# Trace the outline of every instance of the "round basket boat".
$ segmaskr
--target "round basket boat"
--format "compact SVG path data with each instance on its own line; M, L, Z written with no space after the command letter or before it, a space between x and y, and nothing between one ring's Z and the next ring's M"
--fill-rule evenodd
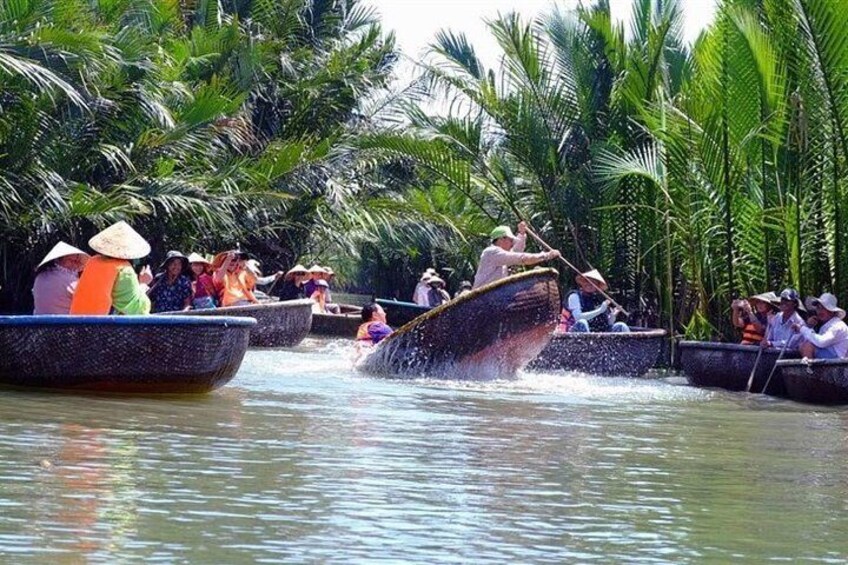
M388 324L393 327L401 327L409 323L418 317L432 310L427 306L421 306L414 303L385 299L377 299L375 302L383 308L386 314Z
M785 394L784 382L777 370L773 374L767 390L763 390L781 351L775 348L764 349L758 364L756 360L760 350L760 346L709 342L681 341L679 345L681 366L690 384L700 387L720 388L732 391L745 391L750 375L756 363L757 368L751 388L751 392L781 396ZM786 351L783 358L797 358L798 353Z
M619 376L638 377L643 375L655 366L659 358L663 341L667 335L666 330L656 329L634 329L628 333L556 333L540 355L528 366L528 370L543 371L574 371L603 376Z
M250 330L257 322L247 318L207 317L133 316L0 316L0 385L79 391L133 393L203 393L219 388L231 380L240 366L247 348Z
M359 327L362 323L361 316L361 312L362 308L349 305L340 305L341 310L341 314L312 314L311 333L318 335L344 338L355 339Z
M822 359L818 360L802 359L778 361L777 365L781 374L787 397L800 402L825 405L837 405L848 404L848 359Z
M560 308L556 270L538 269L509 277L475 290L432 310L409 323L381 342L360 364L362 370L376 375L467 379L513 378L517 372L538 355L547 344L557 321Z
M257 323L250 332L250 347L291 347L299 344L309 333L312 323L312 308L313 302L309 300L293 300L254 305L226 307L204 310L193 310L185 312L171 312L167 315L187 316L224 316L254 318Z

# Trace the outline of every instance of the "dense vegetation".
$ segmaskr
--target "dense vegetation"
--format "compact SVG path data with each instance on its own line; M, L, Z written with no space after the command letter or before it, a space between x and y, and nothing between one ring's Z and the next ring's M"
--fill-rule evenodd
M681 40L681 1L637 0L629 31L613 22L607 1L599 0L594 6L566 12L555 10L529 23L514 15L500 17L489 26L503 53L499 68L486 69L463 34L439 33L423 72L432 93L447 99L448 115L414 109L408 113L412 126L361 137L358 146L376 155L415 163L417 186L401 199L424 216L465 233L468 226L529 219L555 247L583 267L593 265L606 272L614 288L643 321L687 330L692 336L726 332L730 298L791 285L808 294L829 290L848 300L846 169L848 165L848 16L843 0L727 0L720 3L716 20L691 47Z
M2 310L26 311L33 267L59 238L84 247L90 235L117 219L127 219L154 244L154 263L170 248L209 251L243 244L275 267L288 265L303 252L310 235L344 195L350 150L346 141L366 119L360 114L369 99L386 85L395 56L392 36L384 36L375 15L356 0L224 0L12 0L0 4L0 274Z

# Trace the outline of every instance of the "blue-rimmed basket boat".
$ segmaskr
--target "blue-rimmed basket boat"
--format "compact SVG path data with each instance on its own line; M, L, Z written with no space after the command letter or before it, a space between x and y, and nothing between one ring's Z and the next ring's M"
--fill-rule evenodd
M386 313L388 326L399 328L409 323L418 317L429 312L431 308L408 302L403 302L386 299L377 299L376 303L380 305Z
M755 363L757 368L750 392L782 396L786 393L783 380L779 371L775 371L768 385L768 390L763 390L781 351L775 348L764 349L758 365L756 361L760 346L725 343L690 341L680 341L679 346L681 367L689 383L697 387L720 388L732 391L745 391ZM799 353L786 351L783 358L797 358Z
M667 337L667 332L660 329L646 329L634 328L630 333L555 333L548 345L534 361L528 366L528 370L543 371L573 371L603 376L616 376L639 377L643 375L656 365L659 358L663 342Z
M312 300L293 300L289 301L272 302L254 305L228 307L205 310L193 310L185 312L172 312L167 315L192 316L224 316L254 318L257 323L250 332L250 347L290 347L300 344L309 332L312 324Z
M381 342L360 364L361 369L372 374L387 376L484 379L511 378L537 356L547 344L556 325L560 309L557 272L551 269L538 269L509 277L467 293L420 316Z
M78 391L125 393L205 393L220 387L230 381L238 370L247 349L250 330L257 323L249 318L144 316L0 316L0 384L13 386Z
M848 404L848 359L822 359L818 360L802 359L793 360L781 360L777 364L785 388L786 396L793 400L806 403L825 405L841 405Z
M359 327L362 323L361 316L361 307L341 304L339 314L319 314L313 313L310 333L323 336L355 339Z

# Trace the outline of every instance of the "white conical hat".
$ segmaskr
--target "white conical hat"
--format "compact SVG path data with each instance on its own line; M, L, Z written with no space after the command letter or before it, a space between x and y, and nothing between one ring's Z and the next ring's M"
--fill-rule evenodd
M150 245L130 225L123 221L119 221L96 235L89 240L89 246L94 250L103 255L114 258L131 260L147 256L151 250Z
M74 255L83 255L89 258L89 255L83 251L72 246L64 242L58 242L42 260L36 268L37 270L54 260L62 257Z
M200 263L208 265L211 265L211 261L210 261L205 257L197 253L192 252L188 257L188 261L191 265L191 263Z
M583 278L588 279L595 283L602 291L609 287L607 283L601 274L597 269L593 269L589 271L581 274L577 276L578 279L582 277Z

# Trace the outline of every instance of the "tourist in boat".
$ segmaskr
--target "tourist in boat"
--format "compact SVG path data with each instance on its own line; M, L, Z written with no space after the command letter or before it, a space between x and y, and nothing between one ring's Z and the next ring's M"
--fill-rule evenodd
M576 276L577 289L568 295L563 313L563 319L562 326L565 331L578 333L595 332L608 332L625 333L630 331L626 323L615 321L621 309L611 306L611 301L605 298L603 294L609 286L599 271L594 269Z
M136 274L130 261L146 257L150 252L150 246L128 223L120 221L99 233L90 239L89 246L98 253L87 261L72 301L70 313L76 315L106 315L113 313L128 315L144 315L150 313L151 305L147 291L153 277L149 267L145 266L140 273Z
M539 253L525 253L526 237L526 223L521 221L518 225L518 236L514 235L510 227L506 226L500 226L494 229L490 235L491 244L482 252L473 285L475 289L509 276L508 267L519 265L529 266L559 258L561 253L556 250Z
M151 312L155 313L187 310L191 308L193 295L192 282L189 274L189 263L188 258L178 251L169 251L147 294L151 300Z
M332 280L335 276L333 269L327 266L322 266L323 272L317 275L319 280L323 280L327 283L327 287L324 292L325 296L325 309L328 313L337 314L341 314L341 306L334 303L331 290L332 286Z
M771 319L777 309L776 305L780 300L773 291L753 296L746 300L735 300L732 304L732 322L734 326L742 330L741 345L760 345L764 338Z
M64 242L58 242L36 267L36 276L32 290L34 301L34 315L69 315L72 299L79 280L79 276L90 256L86 253Z
M771 318L768 325L765 338L762 342L763 347L774 347L793 351L798 349L801 337L794 329L795 325L801 327L805 322L798 312L803 306L799 294L795 289L787 288L780 293L779 300L779 312Z
M413 302L419 306L429 307L429 299L428 297L430 288L429 283L432 277L437 275L429 269L421 275L421 276L415 288L413 298Z
M216 301L216 293L213 278L211 273L212 263L203 256L197 253L191 253L188 258L189 263L193 280L192 287L193 293L192 308L196 310L209 309L213 309L217 306Z
M310 297L313 302L312 313L325 314L333 313L327 310L326 293L330 285L324 279L319 279L315 281L315 289Z
M259 303L252 291L252 278L245 269L245 262L249 258L246 252L236 250L218 254L213 261L214 272L213 280L219 299L219 303L222 307L243 306Z
M356 339L359 344L372 346L377 344L394 332L387 324L385 312L381 306L375 303L370 303L362 307L361 315L362 323L358 330Z
M310 279L310 275L307 269L303 266L299 264L285 273L282 283L277 285L274 295L278 297L283 301L306 299L304 284Z
M311 297L315 290L318 280L322 280L325 271L321 266L314 264L308 271L310 277L304 284L304 291L307 297Z
M848 325L843 321L846 311L838 307L837 299L833 294L825 293L810 302L815 310L815 316L821 325L817 331L808 325L796 324L793 329L800 332L802 340L799 350L803 357L821 359L840 359L848 357Z
M454 294L454 299L456 299L472 290L472 282L465 280L460 283L459 290Z
M428 301L428 305L431 307L436 307L450 301L450 296L445 289L445 281L436 276L430 278L429 283L428 282L430 288L427 295Z

